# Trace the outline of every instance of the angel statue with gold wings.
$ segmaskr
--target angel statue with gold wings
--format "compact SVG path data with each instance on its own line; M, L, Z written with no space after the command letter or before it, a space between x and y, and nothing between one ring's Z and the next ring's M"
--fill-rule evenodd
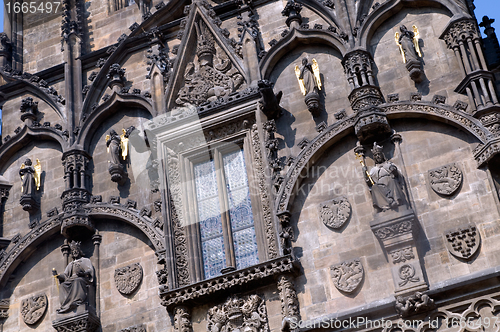
M299 84L301 91L304 96L313 92L318 93L322 86L320 76L319 66L316 60L312 58L312 65L307 58L302 58L302 65L299 69L298 65L295 66L295 71Z
M120 135L120 141L121 153L123 160L126 160L128 153L129 140L127 132L125 129L122 129L122 135Z
M32 161L28 158L21 166L19 172L22 182L22 186L21 190L23 195L34 195L36 190L40 190L41 178L41 171L42 173L41 164L38 158L35 166L32 165Z
M413 24L413 32L408 30L403 24L400 28L401 35L398 31L395 34L395 43L399 46L403 61L405 64L409 61L418 61L418 57L422 57L422 56L418 41L419 39L419 32L417 27Z

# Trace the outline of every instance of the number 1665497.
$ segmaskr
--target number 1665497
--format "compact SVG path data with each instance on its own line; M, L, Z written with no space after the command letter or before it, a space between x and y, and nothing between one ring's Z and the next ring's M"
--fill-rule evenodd
M43 2L39 3L35 2L16 2L6 1L5 5L7 13L25 13L23 14L32 13L46 13L48 14L53 13L57 13L59 7L62 2Z

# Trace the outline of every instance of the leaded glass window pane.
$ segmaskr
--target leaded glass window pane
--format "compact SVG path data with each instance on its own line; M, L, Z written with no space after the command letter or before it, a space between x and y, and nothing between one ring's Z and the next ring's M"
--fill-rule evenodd
M242 149L225 155L223 157L224 173L228 196L230 221L237 266L238 269L253 265L258 263L258 258L257 243L249 189L244 157Z
M226 262L223 237L219 196L218 195L217 180L214 162L215 161L211 160L194 165L195 182L200 229L202 248L203 263L206 278L210 278L221 274L220 271L226 266Z

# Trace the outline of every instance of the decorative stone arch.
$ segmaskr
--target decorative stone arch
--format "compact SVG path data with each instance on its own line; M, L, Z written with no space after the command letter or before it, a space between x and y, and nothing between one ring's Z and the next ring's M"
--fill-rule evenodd
M62 136L61 132L51 127L29 127L25 125L20 132L0 146L0 160L5 160L10 158L18 151L24 147L26 143L29 143L33 137L42 140L54 141L58 144L63 152L67 149L68 145L66 140Z
M163 235L158 232L152 224L153 220L143 214L138 210L132 208L128 208L119 204L101 203L91 203L83 206L83 209L90 218L107 218L122 221L131 225L137 228L145 234L151 242L155 249L156 254L159 255L165 251L165 243Z
M342 23L335 15L334 16L332 11L328 10L320 1L312 0L299 0L297 2L302 4L310 10L312 11L319 16L328 23L338 28L342 27Z
M18 265L29 257L36 249L36 247L54 235L60 232L60 227L62 222L58 215L39 224L17 242L3 257L0 261L0 287L5 287L11 273L16 269Z
M1 94L0 101L2 105L7 101L17 96L19 91L23 93L28 93L44 102L51 107L62 120L66 120L65 111L65 107L61 104L57 103L52 97L36 85L28 81L19 78L13 77L5 76L0 73L0 76L3 77L6 81L8 83L16 85L16 87L12 87L11 91L15 91L14 93L10 93L6 92Z
M277 215L291 209L296 189L300 187L301 182L309 167L317 161L327 149L337 142L343 137L354 132L354 127L359 117L358 113L328 127L304 147L298 156L294 160L286 175L277 195L275 207ZM476 137L480 144L484 144L491 137L491 133L476 119L471 116L448 105L439 105L426 102L420 102L416 103L408 101L391 104L384 104L379 106L387 115L388 119L423 117L432 120L450 124L467 132Z
M393 16L404 8L413 7L424 7L422 6L442 8L448 10L453 17L464 16L463 11L456 2L449 0L419 0L415 1L405 0L390 0L383 3L368 16L361 27L358 33L359 37L356 42L356 46L359 46L365 49L369 49L369 42L376 29L388 19Z
M104 119L117 112L120 107L137 107L142 109L153 117L156 115L149 100L142 96L138 95L112 92L113 93L109 99L94 110L88 117L82 127L76 139L76 144L80 146L85 144L84 149L88 152L88 144L90 144L90 138L94 133L97 126L95 125L101 123Z
M288 34L269 50L260 63L261 76L265 79L269 79L272 71L275 66L282 57L300 44L313 44L315 43L329 46L339 51L343 59L346 53L346 47L338 37L332 33L321 30L292 29Z

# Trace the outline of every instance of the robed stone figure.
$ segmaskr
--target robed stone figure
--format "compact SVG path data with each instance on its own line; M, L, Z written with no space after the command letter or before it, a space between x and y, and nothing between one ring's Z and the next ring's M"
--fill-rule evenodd
M56 311L59 313L66 313L71 311L81 305L89 302L90 292L94 292L93 282L94 282L95 271L90 259L84 257L80 247L80 242L70 242L71 255L74 260L68 264L63 274L57 275L57 277L60 282L59 297L60 295L61 308Z
M24 163L22 165L19 171L19 174L21 178L22 184L22 195L34 195L35 193L36 188L35 177L35 168L33 167L31 159L26 159Z
M401 205L405 205L406 201L402 185L403 178L395 164L387 160L384 155L381 147L374 143L374 147L372 150L375 166L371 168L369 174L365 165L364 170L365 178L371 189L371 193L374 206L383 212Z

